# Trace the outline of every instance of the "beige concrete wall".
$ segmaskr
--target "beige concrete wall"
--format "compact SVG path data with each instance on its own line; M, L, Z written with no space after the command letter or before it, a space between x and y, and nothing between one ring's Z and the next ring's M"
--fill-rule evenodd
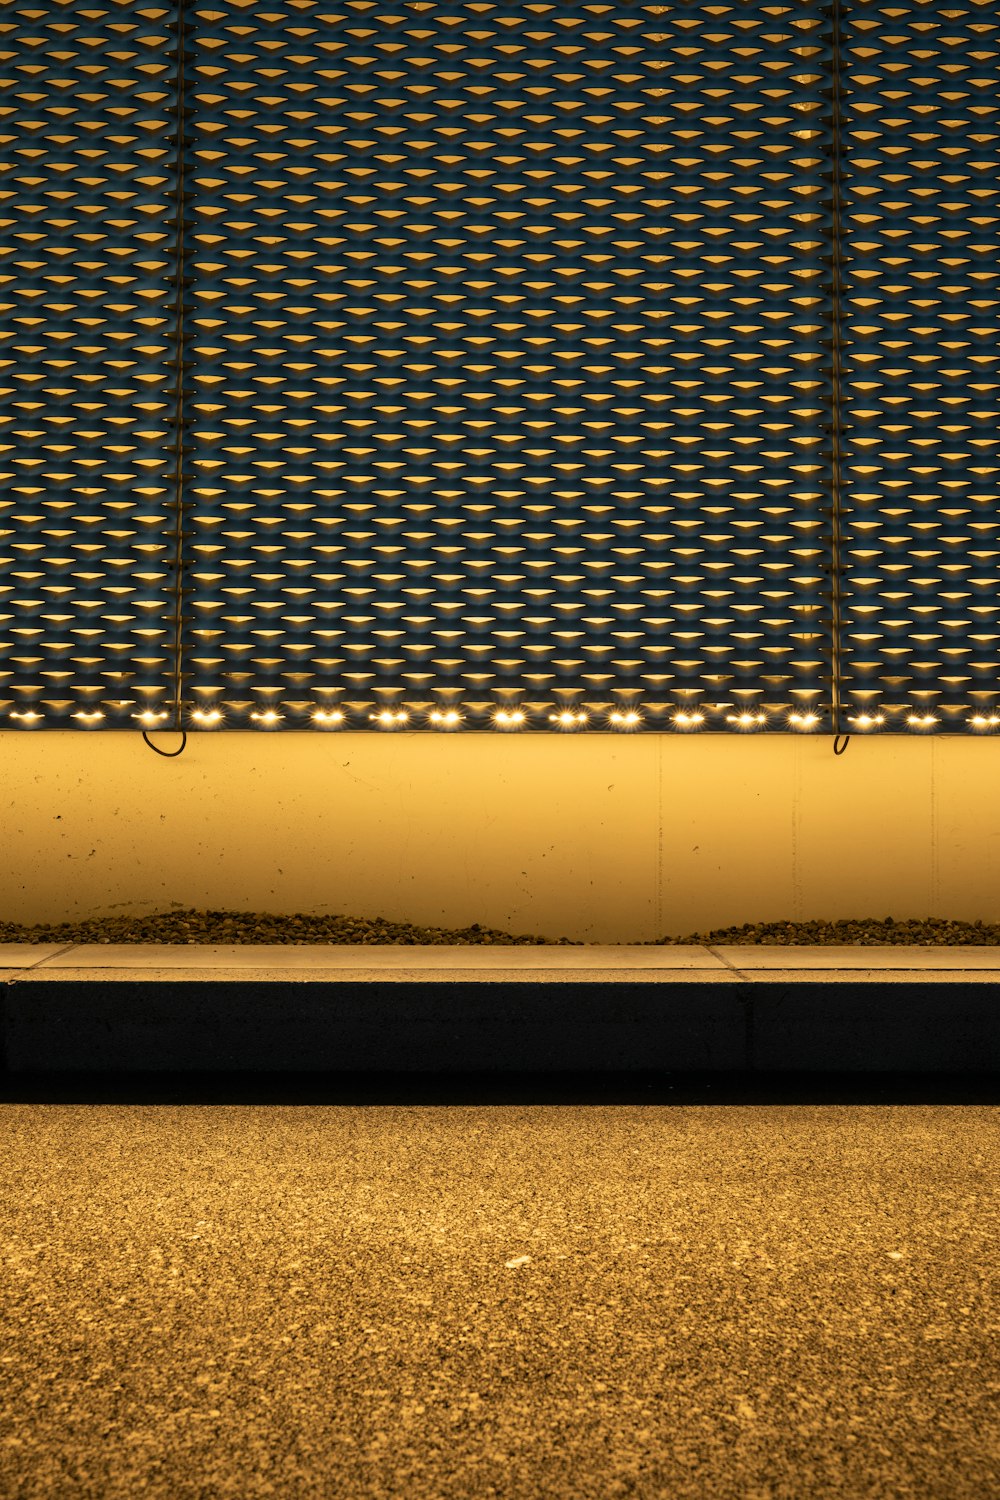
M844 754L834 756L832 737L674 734L646 735L205 732L189 734L185 753L172 760L154 754L137 733L106 731L0 732L0 919L29 923L190 907L350 914L445 926L481 923L510 931L597 942L634 942L751 921L894 916L1000 920L1000 746L990 738L852 735ZM153 742L172 751L180 737L163 732Z

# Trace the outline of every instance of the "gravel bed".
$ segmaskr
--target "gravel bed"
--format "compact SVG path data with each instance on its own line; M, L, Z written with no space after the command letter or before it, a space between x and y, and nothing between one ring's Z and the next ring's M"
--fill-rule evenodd
M418 926L380 918L364 919L340 915L279 914L189 909L137 917L107 917L55 924L24 925L0 921L0 942L37 943L69 943L264 944L287 945L324 943L410 945L414 944L585 945L575 940L509 933L476 925L460 929ZM641 945L709 944L830 945L1000 945L1000 924L973 923L935 918L893 920L887 919L814 920L741 925L661 938Z

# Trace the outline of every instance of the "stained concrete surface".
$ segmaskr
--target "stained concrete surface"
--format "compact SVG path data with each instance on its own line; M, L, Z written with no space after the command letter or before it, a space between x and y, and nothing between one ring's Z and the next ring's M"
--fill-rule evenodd
M0 1494L31 1500L54 1497L398 1497L420 1500L652 1497L707 1500L980 1500L1000 1494L996 1279L999 1110L973 1106L258 1106L40 1105L0 1104L0 1239L4 1270L4 1316L0 1325Z
M561 975L583 979L595 974L601 980L639 973L652 978L691 972L714 978L737 972L743 979L761 972L881 972L938 976L946 972L1000 973L1000 948L996 945L725 944L664 946L590 945L579 947L532 947L467 945L313 944L98 944L43 945L0 943L0 968L10 980L82 973L92 971L166 975L175 970L241 976L248 970L281 978L323 971L331 975L346 972L385 975L431 971L436 975Z

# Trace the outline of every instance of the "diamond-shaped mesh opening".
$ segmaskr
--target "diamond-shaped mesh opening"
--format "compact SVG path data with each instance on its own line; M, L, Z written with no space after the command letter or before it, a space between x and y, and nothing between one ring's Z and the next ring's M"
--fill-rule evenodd
M367 728L970 729L996 705L998 6L572 4L250 0L102 8L46 0L0 18L3 264L0 280L0 715L5 726Z

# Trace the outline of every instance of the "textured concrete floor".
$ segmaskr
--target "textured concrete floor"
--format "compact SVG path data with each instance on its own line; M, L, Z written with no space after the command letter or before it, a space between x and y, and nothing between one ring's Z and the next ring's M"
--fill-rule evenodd
M996 1275L1000 1109L974 1106L305 1106L0 1104L0 1248L4 1270L0 1332L0 1495L24 1500L78 1497L404 1497L408 1500L599 1500L619 1496L756 1500L988 1500L1000 1494Z

